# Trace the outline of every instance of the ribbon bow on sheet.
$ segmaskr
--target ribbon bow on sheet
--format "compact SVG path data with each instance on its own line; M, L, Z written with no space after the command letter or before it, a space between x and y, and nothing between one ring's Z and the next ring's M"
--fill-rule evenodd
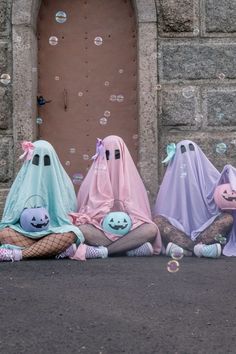
M96 160L98 156L100 156L104 157L105 153L105 149L104 144L102 140L102 139L97 138L96 149L96 154L94 156L93 155L91 159Z
M167 153L167 157L161 162L167 164L168 164L171 159L172 159L176 152L176 145L175 143L171 143L167 145L167 150L166 148Z
M22 148L24 152L19 158L20 159L31 160L33 153L35 147L34 146L32 143L33 142L27 141L23 141L22 144Z

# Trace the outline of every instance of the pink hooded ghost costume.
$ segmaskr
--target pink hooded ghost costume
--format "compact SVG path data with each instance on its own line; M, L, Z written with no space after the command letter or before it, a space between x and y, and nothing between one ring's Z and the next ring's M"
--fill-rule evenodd
M98 139L96 149L96 153L93 157L94 161L89 171L80 188L78 195L78 212L70 214L74 224L78 226L82 224L91 224L97 228L102 230L102 222L107 213L111 211L123 211L130 215L132 222L131 231L144 223L151 223L155 225L151 219L151 213L146 190L129 152L123 140L117 136L109 136L102 140ZM154 250L154 254L159 254L161 250L161 236L157 227L157 235L153 246ZM77 250L73 259L85 259L86 245L80 245ZM119 237L109 233L104 233L110 240L114 241Z

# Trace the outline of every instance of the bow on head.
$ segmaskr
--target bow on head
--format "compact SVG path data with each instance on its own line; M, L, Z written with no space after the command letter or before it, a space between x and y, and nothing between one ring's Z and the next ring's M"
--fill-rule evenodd
M93 156L92 157L93 160L96 160L98 156L104 157L105 155L105 149L104 144L102 140L102 139L97 138L96 149L96 154Z
M19 158L20 159L31 160L33 153L35 147L34 146L32 143L33 142L27 141L23 141L22 144L22 148L24 152Z
M171 159L172 159L176 152L176 145L175 143L171 143L167 145L167 157L161 162L167 164L168 164Z

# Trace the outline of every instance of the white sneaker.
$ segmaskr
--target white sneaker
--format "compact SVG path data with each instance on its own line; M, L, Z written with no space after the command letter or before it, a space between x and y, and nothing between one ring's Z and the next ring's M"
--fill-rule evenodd
M85 257L86 259L97 258L107 258L108 256L108 249L106 247L102 246L97 247L91 246L87 246L86 248L86 252Z
M144 256L152 256L153 254L153 248L151 244L152 243L147 242L137 248L134 249L126 252L126 255L129 256L139 256L137 257Z
M185 250L181 247L174 243L170 242L167 244L166 251L166 256L174 258L176 254L176 257L181 258L184 256L192 256L192 252L190 251Z
M73 257L76 251L76 244L72 244L72 245L68 247L65 251L62 252L54 258L58 259L61 259L66 258Z
M221 254L221 245L218 243L214 243L216 244L208 245L202 244L198 244L195 246L194 247L194 254L198 257L216 258L219 258Z

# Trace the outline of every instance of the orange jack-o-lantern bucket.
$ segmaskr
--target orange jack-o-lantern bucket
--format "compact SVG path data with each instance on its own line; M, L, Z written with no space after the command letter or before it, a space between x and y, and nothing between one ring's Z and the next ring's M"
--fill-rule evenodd
M236 193L234 190L233 192L229 183L225 184L223 184L216 187L214 194L214 198L216 205L220 208L218 209L227 210L232 210L236 209Z

